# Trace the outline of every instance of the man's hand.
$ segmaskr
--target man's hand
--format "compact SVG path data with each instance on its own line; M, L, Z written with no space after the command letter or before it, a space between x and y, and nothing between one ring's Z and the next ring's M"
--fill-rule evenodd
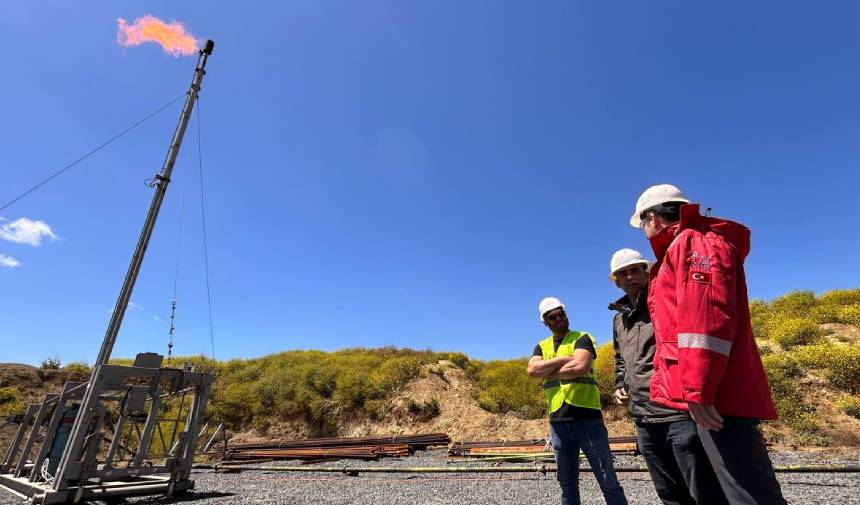
M723 426L723 419L713 405L706 405L692 402L688 402L689 411L694 422L703 428L714 431L719 431Z
M624 387L615 389L614 393L614 397L615 401L618 405L625 403L628 399L628 395Z

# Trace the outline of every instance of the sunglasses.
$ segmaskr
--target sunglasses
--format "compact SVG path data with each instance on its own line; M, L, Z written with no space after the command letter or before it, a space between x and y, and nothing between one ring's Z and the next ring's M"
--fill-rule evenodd
M563 311L545 316L545 320L548 322L553 322L562 320L567 319L566 312Z

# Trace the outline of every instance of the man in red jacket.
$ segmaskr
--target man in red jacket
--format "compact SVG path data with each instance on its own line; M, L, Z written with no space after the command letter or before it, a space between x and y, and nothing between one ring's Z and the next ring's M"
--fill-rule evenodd
M650 272L648 304L656 336L656 351L650 393L652 401L675 409L688 410L696 423L705 450L729 502L733 504L785 504L758 427L759 420L777 418L760 356L752 334L743 262L750 249L750 230L742 225L731 221L699 215L699 204L692 204L676 186L664 184L650 187L640 196L629 224L643 230L651 244L657 260Z

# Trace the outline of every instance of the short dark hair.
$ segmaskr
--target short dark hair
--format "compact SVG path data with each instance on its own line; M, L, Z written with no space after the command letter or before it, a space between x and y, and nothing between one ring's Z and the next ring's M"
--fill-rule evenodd
M669 222L673 223L680 220L680 207L687 202L666 202L644 210L641 215L640 218L644 219L647 214L652 212Z

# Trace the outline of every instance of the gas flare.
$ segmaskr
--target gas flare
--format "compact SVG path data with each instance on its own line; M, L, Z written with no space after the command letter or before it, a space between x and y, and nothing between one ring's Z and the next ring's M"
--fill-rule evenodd
M117 42L124 47L135 46L148 42L154 42L160 44L165 51L175 57L195 54L198 47L197 41L185 28L181 23L174 21L168 23L148 14L137 19L130 25L122 18L117 19L118 25Z

